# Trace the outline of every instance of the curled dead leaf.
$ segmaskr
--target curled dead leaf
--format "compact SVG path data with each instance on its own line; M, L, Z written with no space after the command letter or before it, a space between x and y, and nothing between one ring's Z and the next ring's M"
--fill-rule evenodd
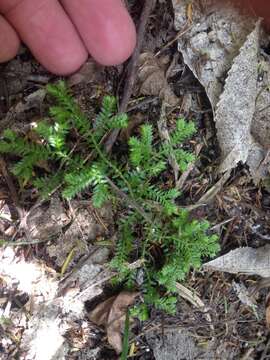
M270 329L270 295L269 293L266 300L265 313L265 317L267 328Z
M158 96L168 104L172 106L176 106L179 102L179 99L175 95L169 85L166 78L165 71L164 58L158 59L153 54L149 52L141 53L140 60L140 64L138 73L138 77L140 84L140 94L147 95Z
M99 326L103 326L105 327L107 323L109 313L114 301L115 301L116 297L117 296L113 296L104 301L96 306L94 310L93 309L89 315L89 319L94 323Z
M98 305L89 315L89 319L93 322L99 326L104 326L106 329L109 344L111 345L118 354L122 352L122 332L123 332L127 308L132 305L139 293L123 291L118 296L111 297Z
M97 83L102 81L102 70L103 70L102 66L97 64L94 60L90 59L75 73L69 77L68 81L68 85L71 87L83 83L81 84Z

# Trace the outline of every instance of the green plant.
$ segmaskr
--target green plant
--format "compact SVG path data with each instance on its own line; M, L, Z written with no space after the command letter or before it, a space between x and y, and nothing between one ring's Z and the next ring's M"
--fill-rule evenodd
M208 222L192 219L187 211L177 205L176 200L180 194L178 190L163 183L162 176L168 169L168 158L173 154L177 161L181 171L185 171L189 163L195 159L194 155L184 149L182 144L195 133L195 125L180 118L177 122L169 143L159 143L151 124L141 126L140 135L131 137L128 144L129 150L127 155L116 152L109 156L103 149L103 140L109 130L125 128L129 122L126 114L116 114L116 98L106 96L103 100L101 110L94 122L90 121L81 111L62 81L57 85L49 86L48 91L56 100L57 104L50 109L51 120L39 122L34 130L38 137L38 141L33 141L18 135L10 130L5 130L0 146L0 153L9 153L17 155L21 160L14 165L12 170L22 184L32 182L45 198L56 188L60 188L64 198L70 199L78 194L90 189L92 193L92 202L95 207L101 207L106 201L113 201L120 216L118 224L119 238L110 267L118 272L115 280L133 288L138 287L144 291L144 302L141 309L137 308L137 315L145 319L146 307L150 305L174 314L176 301L174 294L176 290L176 282L183 280L191 268L199 268L203 257L214 256L219 249L216 236L208 234ZM141 267L135 271L130 265L133 261L141 259Z

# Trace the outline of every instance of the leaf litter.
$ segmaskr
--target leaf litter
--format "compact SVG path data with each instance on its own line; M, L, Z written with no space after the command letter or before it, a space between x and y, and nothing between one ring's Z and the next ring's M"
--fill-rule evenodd
M238 92L237 75L233 73L233 66L237 61L241 62L240 55L245 56L245 51L251 50L257 47L259 52L261 36L259 23L256 26L254 21L251 27L250 21L246 21L243 16L239 22L239 14L232 16L231 9L227 9L228 13L223 14L227 20L223 23L223 17L218 17L218 8L212 18L211 11L206 10L205 19L199 20L200 23L195 31L194 38L197 30L197 36L190 47L185 37L190 33L187 30L183 36L179 36L179 44L184 39L184 46L190 55L194 53L194 63L190 63L190 67L194 72L197 77L204 86L211 102L215 115L218 113L222 121L222 107L220 104L220 110L218 105L221 100L223 90L225 99L223 105L225 109L226 100L229 107L231 107L231 103L224 94L227 90L228 95L233 90L233 98L242 94L249 93L253 108L248 108L250 115L248 120L240 118L239 123L243 122L244 135L246 136L245 143L250 148L246 149L241 149L239 156L241 161L249 163L250 158L255 159L257 164L263 165L258 169L258 165L255 171L250 167L254 179L261 179L261 169L263 174L267 173L267 168L262 168L267 162L264 165L265 150L264 145L270 140L266 135L264 126L268 127L264 118L268 118L268 112L269 94L266 86L268 75L267 55L260 56L260 63L256 73L254 69L255 56L253 56L253 63L246 64L253 68L253 75L251 79L247 79L254 85L254 72L257 76L257 90L255 98L252 89L246 88L244 93ZM166 78L159 68L157 71L161 79L156 82L161 81L156 90L151 88L151 80L148 80L144 85L150 85L149 89L144 89L145 94L151 94L162 97L162 86L167 87ZM74 294L80 294L78 283L78 278L70 276L62 290L70 295L73 284ZM236 142L241 142L240 138L236 136L224 143L224 150L222 147L223 158L228 158L233 150ZM195 21L197 16L203 16L196 4L193 8L193 13L188 13L187 19L182 15L186 12L184 10L181 15L185 21L185 28L188 24L192 32L193 24L186 22ZM214 42L216 47L220 46L218 58L209 58L210 51L205 51L205 44L207 44L209 50ZM222 129L228 130L228 126L234 125L236 129L239 124L234 124L232 120L234 115L232 114L228 121L229 125L225 122L220 125L221 131L218 131L218 136L223 136ZM208 33L209 29L209 23L216 25L214 22L215 16L219 27L216 31L216 26L209 33L209 41L208 43L205 34L200 35L198 30L200 24L202 32ZM115 349L120 347L120 331L117 330L117 339L112 341L112 345ZM103 313L106 320L101 318L100 324L108 323L108 313ZM225 88L223 87L228 71L232 75L232 79L227 78ZM174 4L179 6L186 5L183 1L174 1ZM236 160L229 163L228 169L235 166ZM112 305L117 298L113 298L110 305L107 305L112 312ZM231 40L229 37L228 23L231 27ZM204 10L208 8L209 1L206 0ZM186 63L188 63L188 57L183 53ZM222 33L222 28L226 29L226 34ZM215 39L215 30L218 34L217 39ZM231 46L225 47L226 41ZM252 110L255 106L255 109L252 118ZM86 296L82 299L88 299L87 294L83 294ZM214 73L213 77L209 79L210 75ZM87 283L90 287L91 279ZM228 56L228 47L231 51ZM217 67L213 70L213 64ZM59 359L61 358L60 354L57 354ZM248 41L252 38L254 42ZM212 20L206 21L210 17ZM152 75L150 70L150 79ZM83 81L75 79L78 82ZM81 282L86 281L86 278Z
M270 109L269 105L270 97L268 89L270 69L269 57L262 49L268 42L267 36L262 28L261 21L242 14L228 2L206 1L199 7L199 2L193 6L192 23L190 24L190 15L187 10L187 5L185 1L173 0L175 15L175 25L177 30L187 29L178 40L178 50L182 53L184 61L204 87L213 109L214 121L216 125L218 142L221 149L222 157L219 172L223 173L236 167L239 163L248 164L253 181L257 183L268 175L268 161L264 161L267 154L269 144L270 128L269 121Z
M222 176L219 182L205 194L199 203L207 203L220 189L219 183L224 184L228 179L232 170L236 168L239 163L248 165L251 177L256 185L269 177L270 113L270 94L269 90L270 58L266 50L269 44L269 39L263 28L261 19L252 18L233 7L232 3L223 1L222 4L216 1L192 2L192 14L190 10L190 4L183 0L173 0L175 15L175 26L178 31L178 49L181 53L184 61L204 88L212 107L218 142L221 150L221 157L218 171ZM227 272L233 274L258 275L267 280L270 276L270 249L269 244L259 248L245 247L236 249L205 264L204 270ZM233 287L240 301L249 307L255 309L256 304L248 289L242 283L238 284L234 282ZM267 328L270 324L270 308L268 299L265 312ZM267 351L267 346L263 352L262 359Z
M269 57L263 50L268 41L260 20L251 18L243 14L229 2L220 3L210 0L204 2L203 6L193 5L192 19L186 1L177 0L173 1L175 15L175 27L181 34L178 40L178 49L181 53L186 64L204 87L212 107L219 145L221 149L222 157L218 172L228 174L225 178L227 180L231 171L240 163L248 165L252 177L255 183L269 175L269 166L268 153L270 133L270 102L269 85L270 68ZM227 254L205 264L205 269L224 271L232 273L256 274L265 277L270 277L269 254L269 248L254 249L247 247L234 250ZM220 187L214 186L198 203L206 203L213 198L212 194Z
M89 319L96 324L100 326L104 326L106 330L109 344L113 347L115 351L119 354L122 352L122 335L124 328L127 310L129 306L133 305L136 298L139 294L135 292L122 291L121 293L116 296L111 297L99 304L97 306L94 310L89 313Z

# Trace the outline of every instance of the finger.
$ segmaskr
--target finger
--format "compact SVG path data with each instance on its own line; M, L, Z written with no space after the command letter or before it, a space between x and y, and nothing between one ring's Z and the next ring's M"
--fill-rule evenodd
M83 40L85 45L92 56L100 63L104 65L116 65L126 60L131 54L135 46L136 40L136 32L135 27L126 9L121 0L61 0L62 4L76 26Z
M0 62L5 62L13 58L17 53L19 48L20 42L18 37L15 31L4 18L0 15Z
M74 72L81 66L88 56L87 52L74 26L57 0L0 0L0 9L8 20L14 27L20 35L21 38L30 49L39 62L45 66L50 71L57 74L66 74Z

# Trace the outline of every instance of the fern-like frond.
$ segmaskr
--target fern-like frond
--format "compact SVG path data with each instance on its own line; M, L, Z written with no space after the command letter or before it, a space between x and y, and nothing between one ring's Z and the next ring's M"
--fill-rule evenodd
M134 137L131 137L129 140L130 158L130 160L133 166L136 167L140 166L144 158L143 149L141 142L138 138Z
M108 128L111 129L123 129L127 127L128 125L128 118L127 114L123 113L119 113L111 117L109 122L108 124Z
M64 178L64 172L62 171L52 175L36 178L33 182L33 184L37 189L40 195L43 199L48 199L51 194L62 183Z
M55 99L57 101L58 105L52 108L51 114L58 122L64 121L68 122L69 126L73 125L72 126L77 129L81 136L85 136L91 129L91 126L89 120L85 115L80 109L78 105L70 94L68 89L63 81L59 81L56 85L49 85L47 88L48 93L52 95Z
M97 184L94 186L92 198L92 203L95 208L100 208L107 202L111 199L111 196L110 189L104 178L104 182L101 182Z
M181 118L177 120L176 125L176 129L172 132L171 137L171 143L173 146L181 144L186 140L190 139L195 133L196 132L196 128L194 122L187 122L182 118Z
M182 172L186 171L188 167L190 164L195 162L196 158L197 157L193 154L185 150L181 149L175 149L174 152L175 157L180 170Z
M109 124L111 119L115 113L117 109L117 103L115 98L111 96L105 96L103 99L101 109L95 120L94 124L95 136L99 139L107 132L109 128Z
M42 121L40 122L39 122L35 130L36 132L46 140L49 145L53 148L52 151L54 150L56 154L62 157L66 156L68 150L66 146L66 137L68 134L70 130L69 124L65 121L61 122L54 122L53 126L44 121Z
M100 208L107 200L112 200L116 208L121 208L118 224L118 237L114 257L109 265L117 272L116 281L124 282L126 286L131 287L135 285L144 292L144 316L149 305L173 314L176 308L175 287L177 281L182 281L190 269L199 267L203 257L213 257L218 250L217 237L208 234L209 223L192 219L187 211L180 208L176 203L180 193L176 188L167 188L170 182L162 179L170 159L175 158L181 171L185 171L189 163L195 160L194 155L183 149L183 143L193 135L195 130L194 124L181 119L177 121L175 130L171 132L171 141L163 142L154 141L154 128L148 124L141 126L140 135L131 137L129 141L129 158L119 152L115 154L105 154L101 140L109 130L125 128L129 122L126 114L117 114L117 102L115 98L108 96L103 99L101 110L94 121L85 116L63 81L57 84L48 86L48 91L54 98L57 104L50 109L50 119L39 123L34 130L38 136L38 141L17 134L9 129L4 132L0 142L0 153L16 155L20 159L13 168L13 173L24 183L31 180L42 196L47 198L57 187L65 198L70 199L88 189L92 194L92 205ZM139 259L142 269L135 271L129 264ZM40 178L45 168L47 174ZM58 169L54 174L51 169ZM42 168L40 172L38 166Z
M117 268L116 265L122 267L120 266L125 266L128 264L130 253L132 252L133 248L134 240L133 227L136 223L136 221L137 215L133 212L131 212L131 213L127 215L120 219L118 226L119 226L119 241L118 239L115 255L113 260L111 264L113 268L114 267Z
M0 153L10 153L15 155L22 156L30 154L34 152L42 153L45 151L42 146L35 144L31 143L27 140L21 136L19 136L13 131L8 129L4 131L3 136L0 142Z
M65 198L70 199L74 197L77 194L83 191L90 186L96 186L100 184L104 183L104 174L103 169L97 163L90 166L82 168L80 172L74 172L66 174L64 179L65 181L64 189L62 193Z
M151 161L149 162L147 167L145 170L148 176L151 177L155 177L162 173L167 167L167 161L163 160L157 160L153 159L152 163Z
M129 140L130 160L133 166L135 167L143 165L144 169L145 168L149 166L149 162L153 161L153 150L152 146L153 136L153 129L151 125L146 124L141 127L141 134L140 138L135 137L131 137Z
M151 199L161 204L162 205L166 204L169 200L170 202L174 201L179 195L180 197L180 191L174 188L173 189L165 190L160 189L157 187L153 185L149 185L147 189L147 196Z

